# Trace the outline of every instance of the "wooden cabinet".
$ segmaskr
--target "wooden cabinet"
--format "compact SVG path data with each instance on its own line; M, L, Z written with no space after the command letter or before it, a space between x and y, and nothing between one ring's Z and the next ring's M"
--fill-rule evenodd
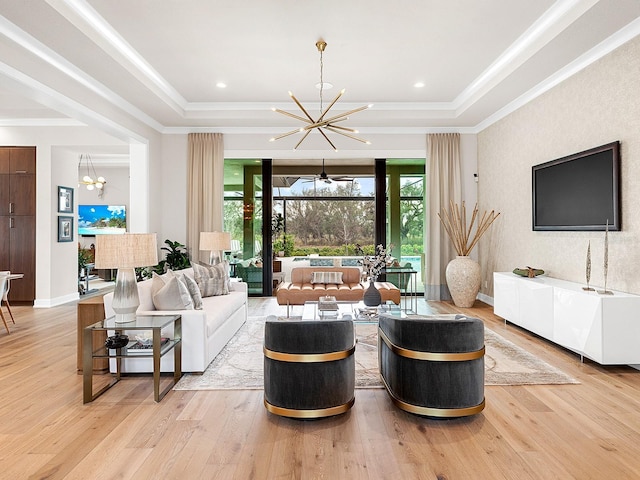
M36 147L0 147L0 270L9 270L16 273L24 273L24 278L19 281L12 282L9 298L11 303L24 304L32 304L35 299L35 275L36 223L35 219L36 209Z
M81 374L83 367L83 336L84 328L105 319L105 315L103 299L103 295L99 295L79 301L77 305L77 371ZM93 369L94 373L106 373L109 368L109 358L93 358ZM107 335L107 331L94 331L92 335L93 337L93 350L96 350L104 346Z

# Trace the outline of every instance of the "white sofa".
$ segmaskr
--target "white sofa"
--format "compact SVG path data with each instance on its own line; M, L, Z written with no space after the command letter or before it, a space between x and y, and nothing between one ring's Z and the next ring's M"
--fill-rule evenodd
M247 319L248 305L248 292L246 282L231 282L231 292L227 295L203 297L203 310L184 310L174 311L156 310L152 301L151 292L152 279L138 282L140 305L137 311L138 315L180 314L182 318L182 372L202 373L244 323ZM122 361L121 371L131 373L149 373L153 371L151 358L127 358ZM173 350L161 358L161 372L173 372ZM112 307L113 293L104 295L104 305L106 317L114 315ZM193 278L193 268L177 271ZM133 341L133 336L140 335L139 331L128 331L124 331ZM173 339L173 327L161 333ZM111 372L115 371L115 360L111 360Z

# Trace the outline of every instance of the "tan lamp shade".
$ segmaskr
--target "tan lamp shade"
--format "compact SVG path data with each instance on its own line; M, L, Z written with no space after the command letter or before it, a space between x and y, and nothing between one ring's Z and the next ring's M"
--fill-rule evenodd
M155 233L126 233L121 235L96 235L95 263L95 268L100 269L119 269L158 265L157 241Z
M205 251L226 251L231 250L231 237L229 232L201 232L200 235L199 249Z

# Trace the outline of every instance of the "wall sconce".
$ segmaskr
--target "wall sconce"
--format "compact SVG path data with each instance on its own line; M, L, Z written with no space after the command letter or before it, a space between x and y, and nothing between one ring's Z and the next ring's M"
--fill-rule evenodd
M243 214L244 220L248 221L253 219L254 208L254 204L250 203L248 203L243 205Z

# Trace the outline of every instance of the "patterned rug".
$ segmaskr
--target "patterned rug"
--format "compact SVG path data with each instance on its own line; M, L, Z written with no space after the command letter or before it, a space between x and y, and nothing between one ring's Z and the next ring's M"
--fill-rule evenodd
M262 348L264 332L264 317L250 317L202 375L186 374L173 389L178 390L263 389L263 357ZM485 328L485 385L494 385L574 384L579 382L507 340L491 330ZM356 323L356 331L357 343L355 356L356 366L356 388L382 388L378 371L377 348L377 324L365 323Z

